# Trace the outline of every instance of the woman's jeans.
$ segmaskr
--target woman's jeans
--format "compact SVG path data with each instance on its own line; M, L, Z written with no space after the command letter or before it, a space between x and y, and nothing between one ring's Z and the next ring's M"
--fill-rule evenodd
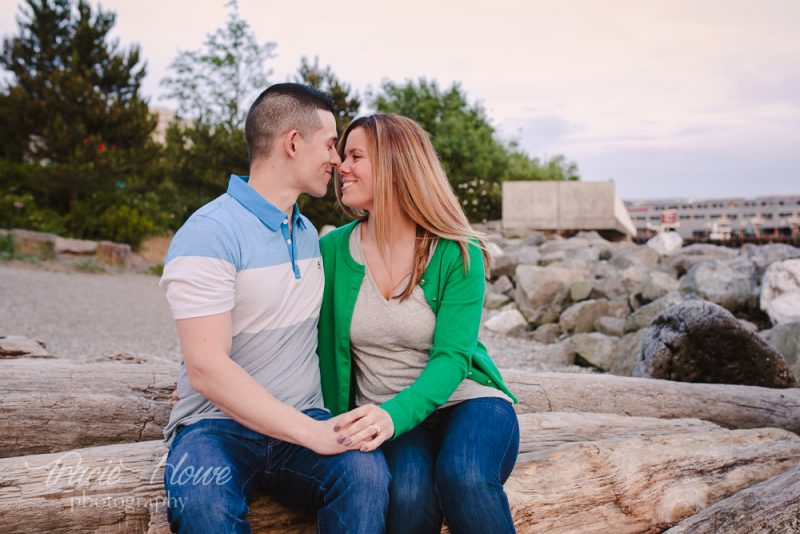
M455 534L470 533L514 533L515 529L503 486L515 464L519 447L519 424L512 406L508 401L497 398L476 398L438 410L419 426L380 447L392 472L387 533L440 533L443 513L451 532Z
M381 451L363 453L359 451L349 451L338 455L322 456L306 448L264 436L230 419L205 419L180 429L171 446L164 475L168 501L168 518L173 532L198 534L207 533L247 533L251 531L246 519L249 499L257 489L265 490L276 499L296 509L317 512L317 531L323 533L380 533L384 531L388 499L389 472ZM330 413L318 408L303 412L316 420L330 419Z

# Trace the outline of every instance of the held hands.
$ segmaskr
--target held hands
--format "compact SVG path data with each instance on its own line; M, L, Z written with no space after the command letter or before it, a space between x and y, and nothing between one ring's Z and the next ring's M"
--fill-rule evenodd
M336 422L333 431L337 433L337 442L349 450L357 449L363 452L367 452L375 450L385 441L394 435L394 427L393 422L387 411L373 404L359 407L331 420Z

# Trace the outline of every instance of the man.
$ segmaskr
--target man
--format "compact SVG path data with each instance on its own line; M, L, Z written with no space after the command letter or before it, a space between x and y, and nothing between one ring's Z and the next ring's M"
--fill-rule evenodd
M171 446L165 472L170 527L176 532L251 532L246 519L249 498L258 487L290 505L318 510L317 523L319 532L383 532L387 506L389 475L382 454L346 450L333 431L336 421L323 407L316 349L316 330L324 282L316 229L299 212L295 201L300 193L322 196L340 159L335 149L336 131L332 100L324 93L300 84L276 84L261 93L249 111L245 127L250 163L250 178L231 176L228 191L191 215L172 241L161 281L175 319L183 356L177 391L178 400L163 434Z

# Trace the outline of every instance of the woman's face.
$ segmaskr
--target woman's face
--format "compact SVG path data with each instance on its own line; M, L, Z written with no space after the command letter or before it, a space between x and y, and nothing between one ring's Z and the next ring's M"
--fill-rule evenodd
M374 180L371 161L369 156L367 135L363 128L358 127L352 130L347 137L344 159L339 166L339 170L341 177L341 199L343 204L353 209L372 210L374 198Z

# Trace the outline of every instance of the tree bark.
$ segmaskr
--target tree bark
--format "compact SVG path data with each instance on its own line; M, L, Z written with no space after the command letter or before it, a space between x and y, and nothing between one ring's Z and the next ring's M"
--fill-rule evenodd
M721 532L728 534L740 534L795 533L800 532L800 464L781 474L743 490L713 505L696 515L682 521L669 530L664 534L715 534Z
M779 429L733 430L714 428L698 421L663 421L667 425L659 428L659 422L593 414L533 414L521 417L523 439L521 459L506 486L517 527L522 532L638 532L657 531L747 487L775 475L800 461L800 437ZM164 507L163 472L166 450L160 440L89 448L66 452L0 460L0 531L11 534L34 531L67 532L168 532ZM255 532L312 532L314 519L293 513L262 495L252 504L249 518ZM618 424L618 419L626 419L617 436L604 424ZM540 439L531 436L539 429L547 430ZM594 431L585 425L597 417ZM584 437L595 441L570 442ZM625 437L636 432L650 435Z

